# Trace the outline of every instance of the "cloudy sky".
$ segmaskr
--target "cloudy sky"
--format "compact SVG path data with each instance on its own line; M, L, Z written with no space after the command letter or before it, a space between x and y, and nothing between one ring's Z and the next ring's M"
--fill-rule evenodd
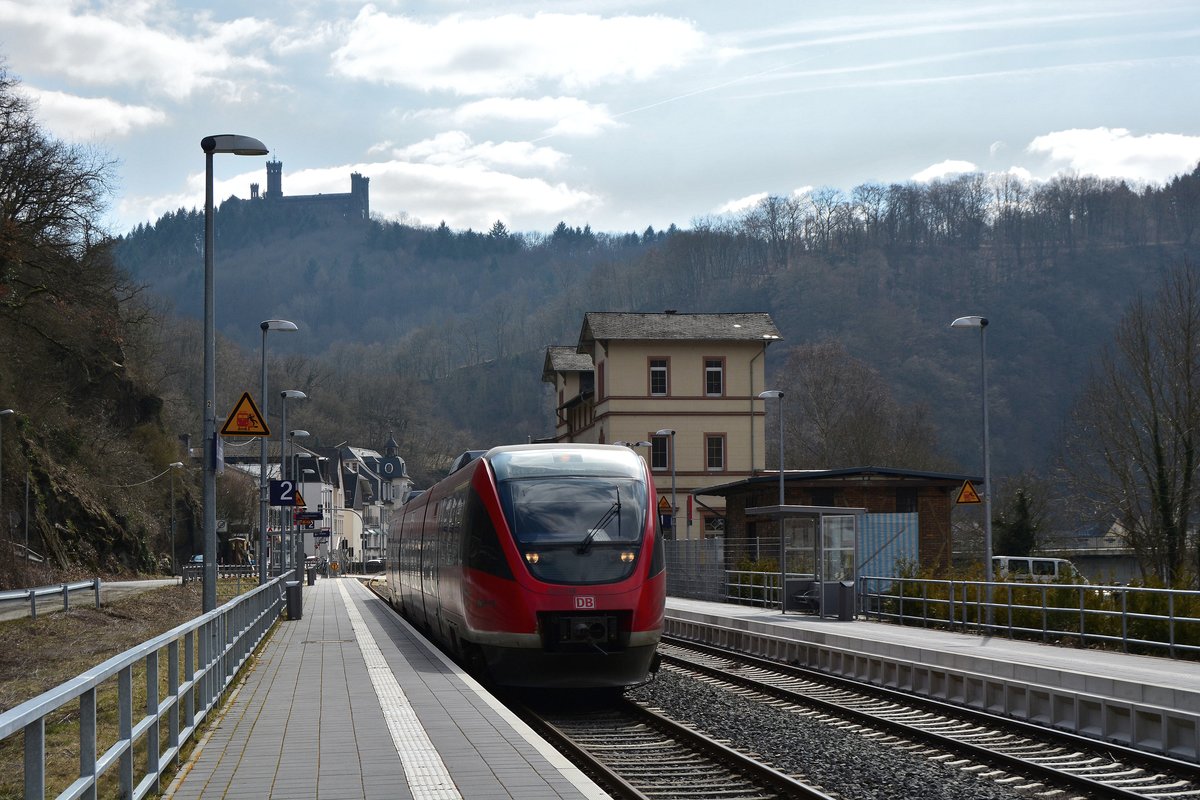
M116 234L179 207L203 206L203 135L238 132L262 139L284 165L284 194L347 192L352 170L370 176L372 213L385 218L484 230L499 218L514 230L547 231L560 221L606 231L639 231L742 209L762 196L874 182L924 181L963 171L1014 172L1040 181L1065 171L1158 184L1200 162L1200 4L1192 0L985 2L839 2L780 0L657 2L602 0L544 3L449 0L274 0L0 0L0 57L31 98L45 127L62 139L98 145L121 162L110 222ZM264 158L216 158L217 197L248 196L250 181L265 184Z

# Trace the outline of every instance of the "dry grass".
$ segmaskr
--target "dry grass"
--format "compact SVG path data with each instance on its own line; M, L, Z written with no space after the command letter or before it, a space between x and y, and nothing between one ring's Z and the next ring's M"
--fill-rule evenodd
M82 607L63 612L39 615L37 620L24 619L0 622L0 711L8 710L70 679L112 657L198 616L202 608L201 584L197 582L183 586L167 586L117 601L100 608ZM57 793L78 776L78 703L69 703L46 721L47 786ZM22 796L23 737L17 734L0 743L0 799ZM116 678L106 681L97 692L98 730L100 753L115 741ZM145 703L144 668L134 669L135 718ZM218 582L218 603L223 603L235 595L239 582L224 580ZM160 695L166 691L166 655L160 668ZM239 586L246 591L255 587L254 582L241 581ZM138 748L140 762L145 759L144 746Z

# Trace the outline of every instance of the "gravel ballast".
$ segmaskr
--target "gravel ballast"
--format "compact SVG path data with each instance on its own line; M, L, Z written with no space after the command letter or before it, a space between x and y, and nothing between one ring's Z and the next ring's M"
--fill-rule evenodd
M664 669L651 683L630 691L628 695L743 751L755 753L778 770L796 776L826 792L850 800L1012 800L1030 795L920 755L921 747L905 750L800 714L755 701Z

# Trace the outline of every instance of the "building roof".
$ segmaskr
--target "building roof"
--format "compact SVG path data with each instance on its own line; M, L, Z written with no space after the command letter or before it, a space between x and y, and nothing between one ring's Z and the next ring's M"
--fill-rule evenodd
M978 484L983 482L981 476L953 473L944 473L882 467L867 466L850 468L830 469L784 470L784 483L800 481L843 480L874 481L909 481L933 485L954 486L968 479ZM750 478L716 486L702 487L694 490L693 494L727 496L739 493L753 487L779 485L779 470L772 470Z
M577 350L581 353L589 352L592 341L629 340L755 341L775 341L782 338L768 313L707 313L683 314L670 312L657 313L587 312L585 316Z
M542 378L543 382L553 382L556 373L565 372L591 372L594 368L592 357L587 354L578 353L575 346L552 345L547 347Z

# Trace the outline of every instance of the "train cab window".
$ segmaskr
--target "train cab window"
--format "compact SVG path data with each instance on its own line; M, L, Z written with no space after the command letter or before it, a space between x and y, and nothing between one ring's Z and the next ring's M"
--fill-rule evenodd
M507 480L501 483L501 503L526 567L532 577L550 583L598 584L622 580L630 576L638 563L647 516L646 498L648 491L645 482L635 479L576 477Z

